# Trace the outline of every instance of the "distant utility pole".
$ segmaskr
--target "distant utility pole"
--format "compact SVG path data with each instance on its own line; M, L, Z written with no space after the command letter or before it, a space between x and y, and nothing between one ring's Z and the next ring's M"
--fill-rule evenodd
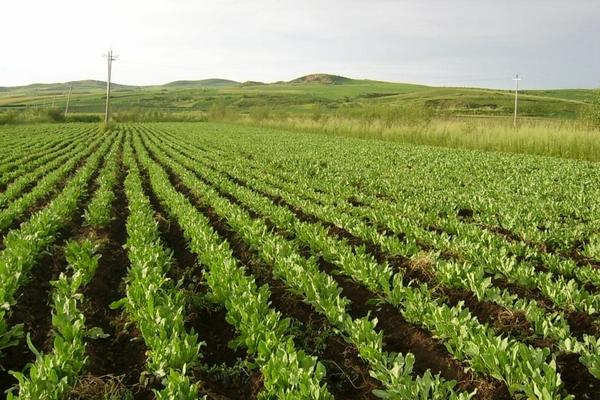
M516 85L515 90L515 98L514 115L514 119L513 124L515 128L517 126L518 98L519 82L521 79L517 73L514 79Z
M70 86L69 89L67 100L66 104L65 113L64 112L65 118L67 116L69 108L70 97L72 92L72 86Z
M108 124L110 116L110 94L111 74L112 62L116 60L116 57L113 56L112 48L108 53L108 54L103 55L107 58L108 66L108 76L107 83L106 100L105 119L105 123Z

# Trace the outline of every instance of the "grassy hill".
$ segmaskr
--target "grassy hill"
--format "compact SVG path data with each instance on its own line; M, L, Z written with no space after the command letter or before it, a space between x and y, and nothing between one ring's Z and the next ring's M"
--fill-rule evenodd
M293 80L288 82L294 84L314 83L325 84L341 84L350 83L354 80L341 76L334 75L328 74L310 74Z
M264 108L270 112L306 115L313 113L345 113L367 109L391 109L410 106L424 107L439 115L464 116L509 116L513 111L514 94L510 91L473 88L439 87L412 84L353 79L336 75L324 74L311 74L286 82L267 83L249 81L242 83L225 79L182 80L156 86L133 86L113 84L113 110L118 113L133 110L168 112L206 112L216 104L236 113L250 113ZM99 113L103 110L105 98L105 82L90 80L50 84L38 84L0 89L0 109L10 109L64 107L69 86L73 87L70 110L76 113ZM528 90L520 93L520 112L522 116L552 118L574 118L585 103L591 100L594 91L583 89L562 90Z
M103 90L106 89L106 81L90 80L80 80L61 83L52 83L48 84L44 83L36 83L28 85L11 87L0 87L0 92L2 92L13 95L21 93L61 93L68 90L71 86L74 92L79 92ZM135 86L112 83L111 88L118 90L129 90L138 89L139 87Z
M162 87L171 88L201 88L222 87L226 87L239 86L240 82L224 79L206 79L202 80L183 80L175 81L162 85Z

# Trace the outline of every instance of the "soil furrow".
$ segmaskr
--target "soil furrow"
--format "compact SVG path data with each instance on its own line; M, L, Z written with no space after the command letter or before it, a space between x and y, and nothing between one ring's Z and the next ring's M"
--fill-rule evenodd
M86 351L89 358L86 370L70 394L69 399L92 399L108 390L124 393L129 392L133 393L136 399L150 399L154 397L149 390L139 385L141 375L145 368L147 350L136 329L128 325L120 309L110 309L110 304L126 296L124 279L127 274L129 263L124 246L127 240L126 223L128 211L123 185L126 172L122 163L122 154L120 154L118 179L114 189L115 197L111 213L113 217L108 228L89 232L90 237L101 244L101 256L96 274L84 290L86 324L90 327L100 327L108 337L88 340Z

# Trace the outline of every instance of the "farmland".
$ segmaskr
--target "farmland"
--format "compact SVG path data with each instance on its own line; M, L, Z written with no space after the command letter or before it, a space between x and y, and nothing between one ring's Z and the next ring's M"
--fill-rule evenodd
M526 90L519 93L518 125L513 127L514 92L492 89L431 86L357 79L325 74L312 74L286 82L265 83L257 82L237 82L220 79L210 79L194 81L177 81L157 86L139 86L114 85L111 105L115 122L213 122L341 136L381 139L403 143L545 155L599 162L600 92L590 89ZM105 109L105 87L102 81L77 81L60 84L35 84L27 86L0 88L0 125L51 122L100 122ZM73 89L72 96L68 97L69 87ZM64 112L69 97L68 113Z
M270 114L311 115L316 107L324 114L355 114L365 107L394 107L421 103L445 115L459 115L510 116L513 110L513 91L492 89L455 87L441 87L363 79L354 79L328 74L312 74L286 82L263 83L259 82L237 82L219 79L209 79L193 81L177 81L155 86L140 86L114 85L113 103L116 112L126 113L132 110L152 112L206 112L216 103L221 103L233 114L246 114L268 107ZM16 110L58 107L64 109L68 89L72 86L73 92L69 109L75 113L102 113L104 108L105 83L98 81L75 81L61 84L36 84L25 86L0 88L0 110ZM520 111L523 116L551 118L575 118L582 107L594 99L594 89L564 89L560 90L526 90L521 93Z
M214 123L130 123L101 133L94 124L4 125L0 130L0 389L11 399L198 399L487 399L600 399L600 167L597 163L540 156L423 146Z

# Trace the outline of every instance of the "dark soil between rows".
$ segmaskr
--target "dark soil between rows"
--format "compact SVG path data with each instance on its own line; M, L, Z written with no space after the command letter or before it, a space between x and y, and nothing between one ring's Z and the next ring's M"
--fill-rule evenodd
M56 243L32 270L28 279L17 298L17 303L13 306L11 314L7 321L9 326L23 323L25 333L30 335L33 346L40 352L46 352L52 348L51 316L50 295L52 288L50 281L57 279L59 275L66 267L62 245ZM0 393L4 393L8 389L17 384L16 378L9 374L9 371L23 371L27 364L35 361L35 355L29 348L24 337L18 345L4 350L0 363L4 370L0 370Z
M476 399L510 399L506 385L490 377L478 377L471 373L465 372L466 366L455 359L446 349L441 342L434 338L431 333L406 321L397 309L386 303L382 303L379 298L367 289L359 285L350 279L337 274L336 267L320 258L320 265L323 270L331 275L342 288L342 294L351 300L349 312L353 318L360 318L369 315L377 318L379 327L383 332L384 350L405 354L409 352L415 354L415 363L414 368L415 374L421 375L430 369L433 374L439 373L446 379L456 380L462 390L470 391L477 389Z
M188 298L186 313L186 328L198 334L200 341L206 343L201 348L201 354L202 366L194 371L195 376L201 384L202 392L207 395L209 399L254 399L262 385L262 377L259 371L249 371L251 375L246 375L239 366L248 357L243 349L234 350L228 345L237 335L233 326L226 322L226 310L222 306L211 303L207 298L208 287L203 281L202 266L198 264L197 256L189 250L181 228L175 219L169 217L167 212L151 189L147 174L142 170L142 175L150 201L155 212L162 238L172 252L174 259L169 275L174 282L178 282L186 293Z
M493 226L480 223L475 224L485 230L486 230L495 234L509 242L523 243L528 246L542 253L553 254L563 258L572 260L579 266L590 266L597 269L600 269L600 261L591 258L586 256L582 253L582 243L576 243L568 250L558 248L557 246L547 243L540 243L525 239L518 234L510 230L500 226ZM600 291L600 287L590 284L586 284L589 291L596 292Z
M574 395L576 400L589 400L600 399L600 381L591 375L587 369L579 360L579 354L559 354L557 357L557 367L565 386L566 391L570 394Z
M9 326L23 323L25 335L29 335L32 344L36 350L42 353L46 353L52 350L53 343L51 295L53 288L50 282L59 278L60 273L66 271L67 264L63 247L67 240L79 238L82 234L83 230L82 224L83 220L82 215L89 198L89 194L95 190L95 180L98 174L97 169L88 180L86 193L81 198L71 220L54 235L57 239L35 264L29 273L26 282L20 289L16 297L17 301L13 307L7 321ZM4 350L1 361L0 378L0 394L4 392L17 384L16 378L9 374L10 370L23 372L28 364L35 361L35 355L28 346L27 342L23 337L18 345ZM60 183L61 190L67 183L69 176ZM79 164L86 163L84 158ZM32 214L31 209L27 214Z
M127 253L124 248L127 238L126 223L128 215L127 202L123 186L125 173L121 157L119 157L119 170L117 183L114 189L115 198L111 213L113 217L108 228L90 232L90 236L101 245L101 256L96 274L83 292L86 301L84 311L87 327L100 327L108 337L88 340L86 351L89 358L88 365L82 377L69 395L69 399L92 399L111 388L132 393L136 399L142 400L154 398L149 388L140 386L140 377L145 368L147 348L135 327L128 323L121 309L110 309L110 304L125 297L125 279L129 265Z
M291 317L299 323L297 326L300 333L294 337L297 347L319 358L326 366L327 374L325 380L332 393L339 398L375 399L371 393L373 389L381 388L381 384L369 376L368 367L358 356L357 349L347 344L341 336L331 333L333 329L327 321L313 310L311 306L305 303L301 296L290 293L284 283L272 276L270 268L262 263L257 256L238 235L227 227L226 222L216 215L212 209L196 206L211 219L213 228L230 243L235 256L254 276L258 285L268 285L271 291L270 299L273 307L281 312L285 316ZM319 342L321 346L314 346ZM303 340L298 339L303 336Z

